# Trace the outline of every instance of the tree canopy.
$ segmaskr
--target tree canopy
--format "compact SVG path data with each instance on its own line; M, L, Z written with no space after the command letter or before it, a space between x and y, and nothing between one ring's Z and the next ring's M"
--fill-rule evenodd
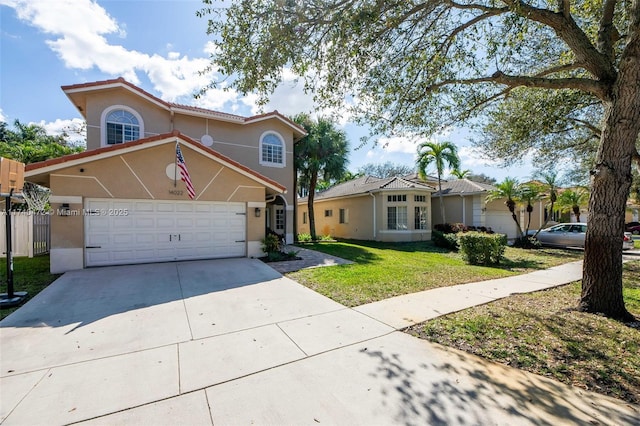
M590 223L585 242L585 261L580 309L629 320L622 295L622 233L624 229L624 211L631 183L631 161L640 159L637 146L640 129L640 0L560 0L554 1L504 0L387 1L369 0L236 0L226 9L212 8L212 0L205 0L199 14L209 18L207 31L215 36L211 67L225 76L233 76L232 81L212 81L210 87L226 85L243 93L258 92L263 102L282 80L285 68L305 82L306 87L314 93L320 106L338 108L357 122L369 124L373 135L431 135L450 126L485 120L496 120L513 99L534 102L536 90L550 91L546 103L572 104L557 97L580 94L571 108L573 118L592 125L591 117L596 118L600 129L598 146L591 171ZM542 119L541 113L527 119Z
M295 167L299 177L300 186L306 186L308 193L308 209L310 232L312 239L316 240L315 221L313 203L316 190L319 181L330 182L339 180L347 173L348 158L348 141L345 133L337 128L334 122L329 119L321 117L314 121L307 114L299 114L293 118L295 122L303 126L308 134L294 145L294 157Z
M56 136L48 135L43 127L36 124L30 124L26 125L17 120L14 123L14 130L10 129L6 122L0 122L0 156L16 160L27 164L46 160L77 152L83 151L84 147L74 146L68 143L65 135L60 135Z
M418 146L417 155L416 166L418 170L418 174L421 179L426 179L428 167L433 164L436 170L438 185L441 215L442 222L446 224L445 208L443 198L441 181L446 166L456 171L460 165L460 161L457 152L457 147L452 143L448 141L439 142L435 141L427 141L422 143Z
M373 176L380 178L386 178L398 176L405 176L414 173L415 170L413 166L402 164L397 164L388 161L384 163L369 163L362 166L358 169L358 174Z

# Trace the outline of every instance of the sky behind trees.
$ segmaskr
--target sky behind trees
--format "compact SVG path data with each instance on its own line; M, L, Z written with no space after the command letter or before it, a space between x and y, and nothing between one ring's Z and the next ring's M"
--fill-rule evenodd
M0 118L10 124L17 119L24 123L34 122L42 125L52 134L71 126L78 128L83 119L59 87L64 85L115 78L121 76L145 90L165 100L243 115L252 115L260 112L254 96L242 96L234 91L211 90L199 100L192 96L211 80L225 78L213 72L199 74L209 63L209 54L213 48L210 37L206 33L206 21L195 14L203 5L197 0L171 0L161 1L139 0L0 0L1 55L0 100ZM339 111L324 111L320 114L338 113L339 125L346 131L351 147L349 169L355 171L365 164L390 162L411 165L415 162L416 142L401 138L382 138L376 147L370 143L356 149L368 131L349 122L349 118ZM457 145L463 169L470 169L475 173L484 173L501 181L506 175L528 180L532 171L529 162L502 168L475 152L470 143L471 134L465 129L454 129L435 138L440 141L448 140ZM275 92L265 110L277 110L287 116L304 112L315 113L313 99L285 72L285 81Z

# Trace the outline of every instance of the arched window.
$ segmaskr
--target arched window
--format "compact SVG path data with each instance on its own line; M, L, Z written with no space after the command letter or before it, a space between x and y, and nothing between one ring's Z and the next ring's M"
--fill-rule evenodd
M267 132L261 137L260 144L260 164L262 165L276 167L285 167L285 154L284 143L282 139L278 134L271 132Z
M140 119L130 111L123 109L113 109L107 113L104 123L106 131L104 143L106 145L113 145L140 139L141 127Z

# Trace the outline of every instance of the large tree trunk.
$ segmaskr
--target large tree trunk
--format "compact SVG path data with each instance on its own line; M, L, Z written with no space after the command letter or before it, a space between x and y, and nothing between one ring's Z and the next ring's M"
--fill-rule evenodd
M596 165L592 173L592 186L589 204L589 224L585 242L582 291L579 308L583 311L603 314L609 317L624 320L633 320L632 316L625 308L622 291L622 242L624 229L625 209L631 183L631 160L637 152L636 143L640 130L640 28L630 27L634 29L621 60L618 79L613 86L610 101L606 103L600 147L597 154Z

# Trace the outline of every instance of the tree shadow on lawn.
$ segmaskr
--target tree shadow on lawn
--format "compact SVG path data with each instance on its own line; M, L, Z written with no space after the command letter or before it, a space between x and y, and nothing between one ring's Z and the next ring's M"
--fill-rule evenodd
M508 258L503 258L499 264L495 265L484 265L486 266L500 269L511 270L524 270L537 269L535 270L545 269L546 267L545 263L543 262L531 259L520 259L512 260Z
M367 264L381 259L381 257L366 248L370 246L360 241L341 241L349 245L342 244L324 243L310 243L300 244L299 246L303 248L320 252L352 261L358 264Z

